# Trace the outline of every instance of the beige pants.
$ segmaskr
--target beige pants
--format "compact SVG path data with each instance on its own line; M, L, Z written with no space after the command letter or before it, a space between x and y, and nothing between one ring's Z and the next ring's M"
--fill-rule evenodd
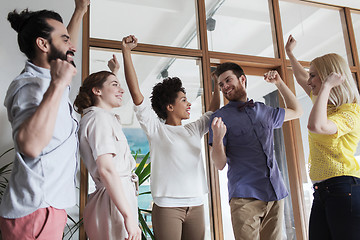
M281 240L282 233L282 229L284 210L284 200L266 202L259 200L251 198L232 198L230 202L231 213L231 217L235 238L238 240Z
M152 216L152 221L155 238L157 240L203 240L205 235L204 213L204 209L203 205L199 206L191 207L160 207L153 203Z

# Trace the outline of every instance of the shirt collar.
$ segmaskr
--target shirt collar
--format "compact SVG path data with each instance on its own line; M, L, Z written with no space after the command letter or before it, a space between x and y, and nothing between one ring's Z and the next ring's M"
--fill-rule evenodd
M229 103L228 103L230 106L237 107L240 105L238 104L242 104L246 103L242 101L229 101ZM250 100L248 97L246 102L249 101ZM255 101L254 102L255 104Z
M50 73L50 69L48 69L37 66L29 61L27 61L25 67L24 71L29 73L32 74L37 77L50 79L51 77Z
M110 115L116 117L120 122L120 116L116 114L111 111L109 111L105 109L95 106L90 106L92 107L89 107L83 110L83 113L84 115L87 114L87 113L92 111L97 112L102 112Z

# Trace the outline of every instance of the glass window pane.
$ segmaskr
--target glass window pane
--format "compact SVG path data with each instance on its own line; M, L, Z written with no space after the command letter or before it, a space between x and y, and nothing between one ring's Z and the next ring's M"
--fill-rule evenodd
M276 86L273 84L265 82L262 76L247 75L247 96L255 101L262 102L269 106L278 107L278 94ZM223 225L224 239L229 240L234 239L232 227L227 184L227 170L228 166L226 165L222 171L219 171L219 179L222 215ZM284 141L282 133L282 129L274 129L274 153L285 184L290 194L290 189L288 175L287 165L284 146ZM295 233L294 220L290 195L285 198L283 233L283 239L296 239Z
M151 1L113 0L92 0L90 6L90 37L114 40L122 40L123 37L131 34L136 36L141 43L198 49L196 18L195 0L184 1L170 0Z
M345 59L348 60L341 19L340 12L339 10L326 8L321 8L315 5L284 1L280 1L281 22L282 23L284 43L286 43L289 35L292 34L297 41L297 45L294 50L294 54L299 60L310 61L316 57L329 53L336 53L340 55Z
M300 126L302 142L304 154L305 162L306 175L306 179L303 179L304 202L305 210L306 224L308 224L313 198L313 191L312 186L313 188L312 182L309 176L309 166L308 162L309 158L309 149L308 134L308 130L307 126L310 113L313 106L312 101L303 89L299 84L295 83L296 96L302 107L303 113L301 117L299 118L300 122ZM293 76L294 82L295 80L295 76Z
M200 75L200 67L198 59L189 59L173 58L147 55L133 54L132 57L139 81L140 88L145 98L149 98L153 87L156 83L162 81L161 73L166 69L168 76L172 77L176 76L181 79L186 90L187 99L191 104L190 119L183 121L183 124L197 120L204 113L203 94L203 90L202 81ZM125 92L123 99L123 106L113 110L120 116L124 132L129 142L131 150L135 153L140 148L142 154L146 154L149 149L146 136L142 130L136 118L133 108L133 103L124 79L124 75L122 57L121 53L115 53L119 61L121 66L118 77ZM91 49L90 52L90 73L107 69L107 62L112 56L113 52ZM208 197L206 195L204 204L205 212L206 239L211 239ZM151 210L152 202L151 195L143 195L139 197L139 207ZM151 188L149 180L144 186L140 186L140 192L147 191ZM202 148L204 165L206 166L205 159L205 142L202 138ZM148 226L151 226L151 216L147 215Z
M354 34L355 32L355 38L358 54L359 57L360 55L360 11L352 12L351 16L353 24Z
M207 25L208 31L208 44L209 50L223 52L269 57L275 57L274 51L271 24L269 12L269 0L259 0L247 1L244 5L244 1L232 0L222 1L206 0Z

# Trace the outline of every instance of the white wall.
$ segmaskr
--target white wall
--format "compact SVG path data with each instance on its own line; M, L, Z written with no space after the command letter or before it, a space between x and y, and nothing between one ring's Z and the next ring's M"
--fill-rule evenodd
M0 27L1 31L0 50L0 77L1 75L0 85L0 154L13 146L11 132L11 126L7 119L6 109L3 104L7 89L12 80L21 72L24 67L26 59L25 55L20 52L17 42L17 33L11 28L10 24L7 20L7 14L15 9L20 11L26 8L33 11L45 9L53 10L59 13L62 17L65 25L67 25L72 15L75 5L73 0L65 0L61 1L49 0L33 0L29 1L23 0L0 0ZM76 76L73 80L70 97L73 102L81 83L81 30L80 33L75 60L78 72ZM13 151L0 160L0 167L6 163L12 161L15 153ZM74 207L66 210L76 221L78 218L78 207ZM75 234L72 239L78 239L78 234Z
M74 9L74 0L65 0L61 1L49 0L33 0L29 1L21 0L0 0L0 27L1 31L0 52L0 72L1 76L0 85L1 83L0 92L0 154L6 150L13 146L11 134L11 126L7 119L6 109L3 104L7 89L10 83L23 69L26 58L24 54L20 52L17 42L17 33L11 28L10 24L7 20L7 14L11 11L15 9L19 11L28 8L35 11L45 9L53 10L59 13L63 18L65 25L67 25L70 19ZM81 33L80 31L79 45L77 46L78 52L77 50L75 60L78 70L78 75L73 79L71 98L73 100L80 85L81 81ZM7 154L5 160L8 161L12 160L14 154ZM1 167L4 163L4 158L0 162Z

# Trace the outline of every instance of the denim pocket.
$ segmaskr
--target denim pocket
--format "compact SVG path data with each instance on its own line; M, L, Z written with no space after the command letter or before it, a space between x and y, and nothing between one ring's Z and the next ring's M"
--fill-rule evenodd
M360 184L356 184L358 185L352 185L351 188L351 215L354 216L360 217Z
M326 188L330 196L335 197L349 197L352 195L351 192L352 191L351 184L347 183L333 183L335 184L328 185Z

